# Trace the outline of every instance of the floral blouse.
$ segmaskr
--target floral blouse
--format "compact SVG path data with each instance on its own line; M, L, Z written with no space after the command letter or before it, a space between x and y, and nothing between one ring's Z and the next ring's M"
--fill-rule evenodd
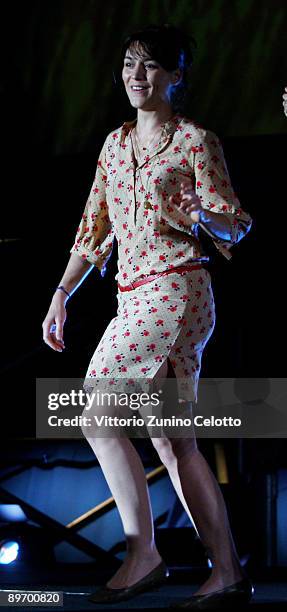
M192 262L206 262L210 258L204 253L200 240L199 228L208 233L216 246L229 259L229 249L249 231L252 222L250 216L240 208L239 202L232 188L220 141L215 134L198 126L194 121L176 114L172 119L163 124L160 142L136 163L133 150L131 131L137 120L127 122L107 135L98 160L96 174L71 253L75 252L84 259L98 267L103 276L116 238L118 245L118 270L116 278L120 284L126 285L147 275L157 273ZM179 195L181 181L190 180L204 208L224 215L230 220L230 241L219 239L203 225L195 223L191 225L187 215L169 202L169 195Z

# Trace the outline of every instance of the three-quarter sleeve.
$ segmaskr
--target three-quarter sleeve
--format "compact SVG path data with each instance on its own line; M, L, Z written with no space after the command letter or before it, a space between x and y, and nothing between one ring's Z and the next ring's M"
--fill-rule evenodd
M82 258L94 265L101 271L101 275L104 276L106 264L111 254L113 246L114 231L109 216L106 194L106 183L107 179L106 160L106 154L107 138L98 157L96 173L93 183L77 232L74 244L70 252L76 253Z
M224 214L228 219L230 223L230 237L228 240L219 238L213 235L211 230L202 224L200 224L201 228L211 236L216 247L228 258L230 258L229 249L246 235L250 229L252 224L252 220L249 214L241 209L238 199L232 187L221 143L218 137L212 132L208 130L198 129L198 136L199 139L192 148L193 154L193 166L195 177L195 190L201 201L202 207L213 212Z

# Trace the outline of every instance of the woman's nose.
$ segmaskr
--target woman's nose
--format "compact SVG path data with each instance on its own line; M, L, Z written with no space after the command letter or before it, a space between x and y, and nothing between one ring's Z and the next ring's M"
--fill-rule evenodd
M133 71L133 77L136 79L140 79L144 78L145 80L146 74L145 67L141 64L136 64Z

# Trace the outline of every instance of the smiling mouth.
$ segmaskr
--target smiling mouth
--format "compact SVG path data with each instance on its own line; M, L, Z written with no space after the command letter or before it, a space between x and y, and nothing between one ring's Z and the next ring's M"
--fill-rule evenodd
M148 89L148 87L140 86L131 86L131 90L135 92L140 92L144 91Z

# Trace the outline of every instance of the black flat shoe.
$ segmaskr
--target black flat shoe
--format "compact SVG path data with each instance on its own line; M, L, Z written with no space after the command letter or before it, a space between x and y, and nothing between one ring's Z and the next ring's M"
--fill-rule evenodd
M195 595L179 604L175 603L169 607L171 609L176 610L212 610L237 609L249 603L254 593L254 588L249 578L245 578L240 581L224 588L224 589L201 595Z
M89 596L88 600L94 603L102 603L111 604L127 600L141 593L157 587L164 583L169 575L168 569L163 560L161 563L143 578L130 587L120 588L116 589L105 586Z

